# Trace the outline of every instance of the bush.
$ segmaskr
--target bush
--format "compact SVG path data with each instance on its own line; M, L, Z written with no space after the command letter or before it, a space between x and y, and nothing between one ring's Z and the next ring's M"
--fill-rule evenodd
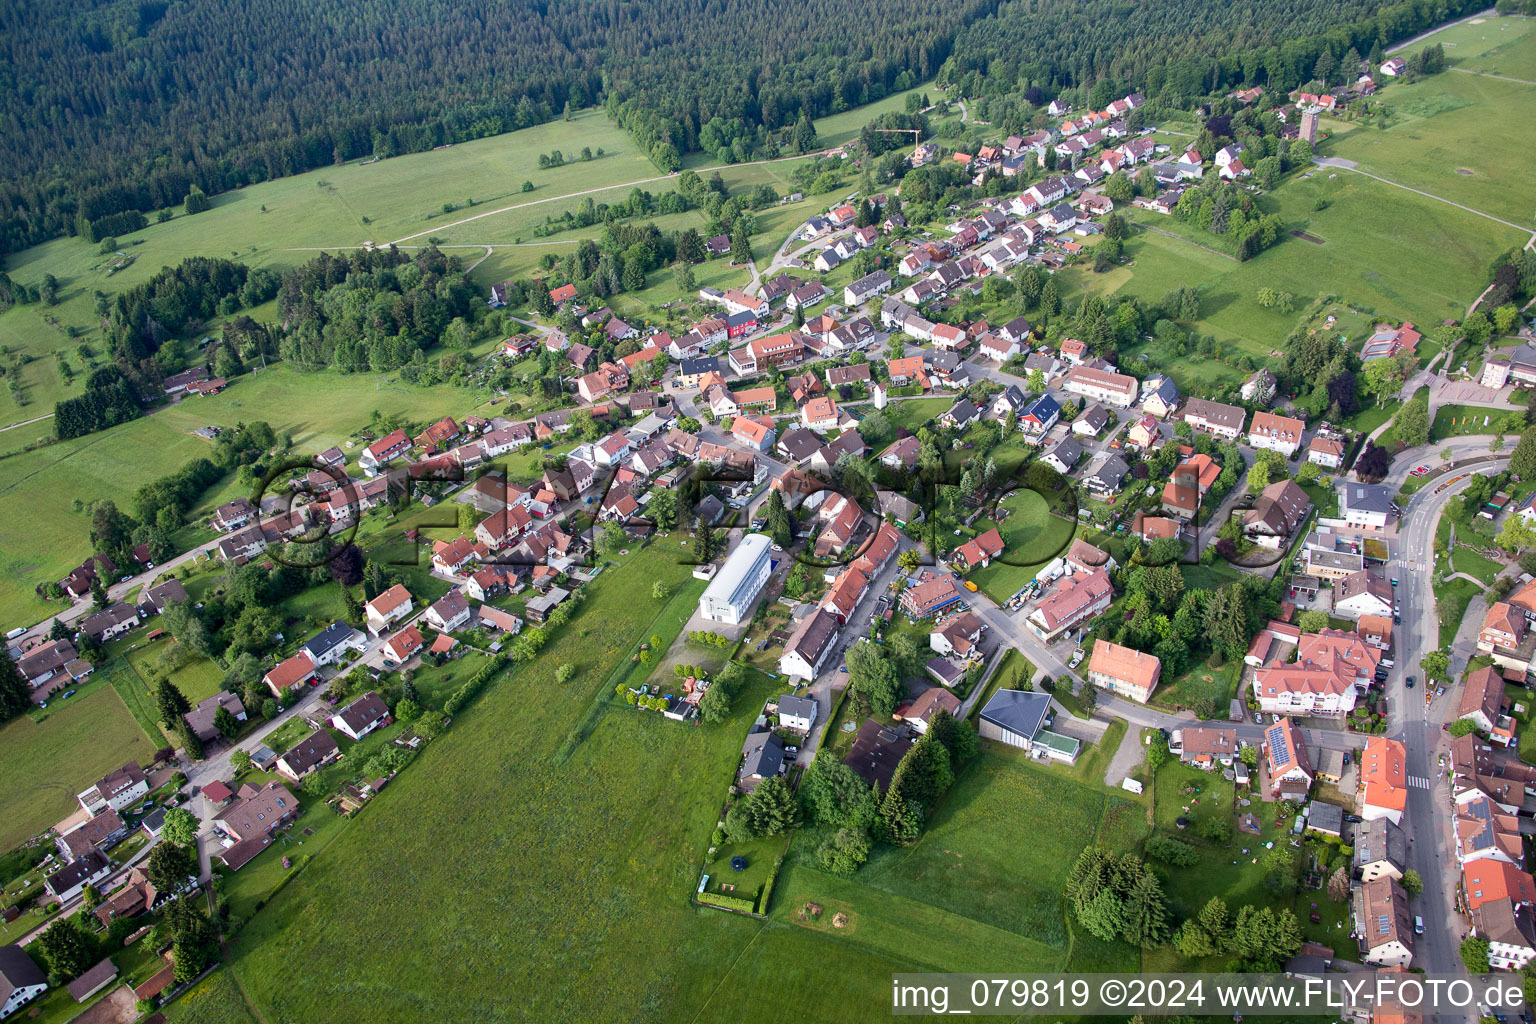
M1145 851L1148 856L1174 866L1183 867L1192 866L1200 861L1199 853L1191 846L1179 840L1170 837L1156 836L1146 842Z
M726 909L739 911L750 914L756 913L756 904L754 900L730 895L714 893L699 893L696 898L698 902Z

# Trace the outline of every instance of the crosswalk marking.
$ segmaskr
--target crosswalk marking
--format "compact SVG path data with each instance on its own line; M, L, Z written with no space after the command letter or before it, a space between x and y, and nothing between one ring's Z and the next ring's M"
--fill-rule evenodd
M1429 779L1422 777L1408 776L1408 784L1413 787L1424 789L1431 789L1431 783Z

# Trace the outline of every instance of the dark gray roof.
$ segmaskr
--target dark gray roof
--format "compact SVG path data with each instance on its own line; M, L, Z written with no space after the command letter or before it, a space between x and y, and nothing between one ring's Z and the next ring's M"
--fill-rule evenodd
M978 411L975 405L967 399L962 399L953 405L946 414L958 421L967 421L976 417Z
M742 774L747 777L756 776L767 778L777 774L783 762L783 749L776 735L770 732L762 732L749 737L745 751L746 756Z
M802 620L785 645L784 654L797 653L809 664L814 666L838 633L838 621L835 615L820 607Z
M51 893L56 894L66 892L94 874L109 866L109 862L101 852L93 849L62 868L47 878L46 885Z
M0 1004L3 1004L13 991L36 985L47 985L47 976L21 946L13 944L0 947Z
M694 375L718 370L718 359L714 355L681 360L680 372L685 375Z
M1050 708L1050 695L1038 692L1010 690L998 690L981 711L980 718L1011 732L1033 738L1043 725Z
M1118 456L1113 456L1106 460L1094 476L1107 484L1118 485L1129 471L1128 465Z
M1378 818L1358 824L1355 835L1355 865L1360 869L1373 863L1385 861L1401 871L1406 867L1407 849L1407 838L1403 829L1386 818Z
M1342 833L1344 808L1329 803L1313 800L1309 805L1308 824L1312 827L1332 833Z
M1061 461L1068 469L1072 468L1081 457L1084 450L1082 444L1074 438L1069 436L1063 440L1052 449L1051 454Z
M788 457L798 462L810 457L824 444L819 435L804 428L795 428L783 434L779 439L778 446Z
M1345 509L1372 512L1386 513L1390 510L1391 500L1391 492L1384 486L1355 483L1345 483L1341 489L1341 504Z
M346 622L336 621L304 644L302 649L316 662L338 646L352 638L356 631Z
M815 699L790 695L786 695L778 699L779 712L781 716L786 714L796 717L814 717L817 711L818 705Z
M1082 414L1080 419L1084 421L1097 432L1108 422L1109 412L1103 405L1095 404Z

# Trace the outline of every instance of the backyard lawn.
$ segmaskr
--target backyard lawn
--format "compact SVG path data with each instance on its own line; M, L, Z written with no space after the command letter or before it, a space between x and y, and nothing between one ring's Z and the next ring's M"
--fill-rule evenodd
M1051 514L1047 499L1036 491L1016 489L999 502L999 509L1009 512L997 526L1005 545L1002 557L968 575L993 601L1003 604L1032 579L1042 566L1065 550L1077 528L1073 521ZM975 526L980 533L992 524L979 519Z
M156 750L111 686L99 685L87 693L38 715L23 715L0 728L0 791L7 793L7 813L0 816L0 850L6 850L49 827L79 807L74 794L130 760L148 764Z

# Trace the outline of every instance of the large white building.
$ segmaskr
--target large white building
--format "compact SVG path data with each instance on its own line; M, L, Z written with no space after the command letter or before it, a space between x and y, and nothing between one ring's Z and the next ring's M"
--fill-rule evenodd
M726 560L701 597L699 607L701 616L706 619L735 625L745 621L756 598L771 573L770 539L764 534L747 534Z

